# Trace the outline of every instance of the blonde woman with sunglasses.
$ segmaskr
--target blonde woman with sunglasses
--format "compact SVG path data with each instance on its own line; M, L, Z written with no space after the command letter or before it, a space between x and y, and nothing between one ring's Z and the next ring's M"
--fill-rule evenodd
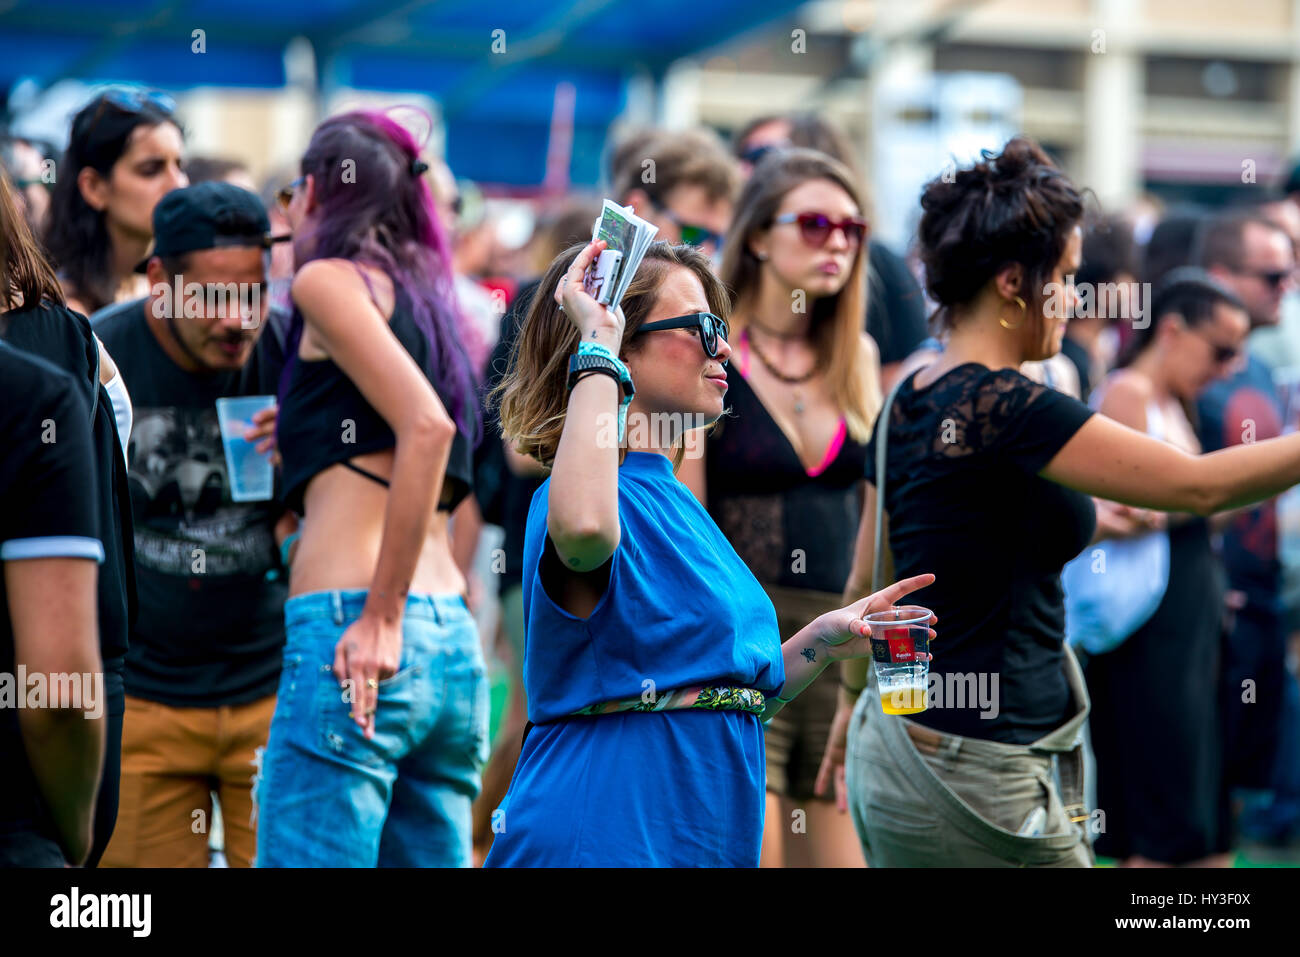
M868 227L860 191L850 170L826 154L805 149L785 149L762 158L742 193L724 248L721 279L731 292L734 353L727 373L729 414L707 438L705 457L684 462L682 475L775 604L781 636L793 635L810 619L839 607L854 555L854 538L864 493L865 444L880 401L879 356L874 342L863 331ZM768 725L766 739L767 826L763 866L863 866L850 819L815 791L817 773L837 704L834 675L821 679Z

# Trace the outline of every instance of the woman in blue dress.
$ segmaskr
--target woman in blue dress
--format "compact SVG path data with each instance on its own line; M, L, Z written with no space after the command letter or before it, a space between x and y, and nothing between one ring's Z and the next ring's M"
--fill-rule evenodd
M782 644L772 602L701 505L673 473L687 450L686 431L714 422L724 411L728 297L701 252L685 246L653 243L614 312L596 302L584 289L583 273L605 247L600 240L558 256L541 284L556 297L538 295L521 332L511 366L497 391L503 432L516 448L552 468L533 498L527 525L523 574L527 633L524 671L531 723L508 794L493 816L494 843L485 866L758 866L763 827L765 774L763 722L796 696L831 662L869 655L869 631L861 618L934 581L922 574L819 617Z

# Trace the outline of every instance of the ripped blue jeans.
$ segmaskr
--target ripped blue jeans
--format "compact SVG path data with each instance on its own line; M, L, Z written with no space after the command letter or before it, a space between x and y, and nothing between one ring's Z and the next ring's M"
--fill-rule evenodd
M335 648L345 630L358 619L366 598L365 590L319 592L292 597L285 606L287 636L277 702L255 795L258 823L256 867L470 866L471 862L471 804L481 787L481 772L487 760L489 695L484 662L474 621L460 596L409 595L404 612L400 670L379 684L374 737L368 741L348 714L351 708L333 671Z

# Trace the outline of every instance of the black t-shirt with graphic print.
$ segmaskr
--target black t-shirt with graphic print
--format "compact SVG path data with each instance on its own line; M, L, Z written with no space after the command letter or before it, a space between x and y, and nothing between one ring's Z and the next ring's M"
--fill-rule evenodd
M910 717L940 732L1017 744L1034 742L1069 717L1069 691L1063 671L1064 606L1060 571L1089 543L1096 525L1092 498L1037 475L1094 412L1071 397L1031 381L1017 371L967 363L949 370L926 388L915 388L916 372L903 381L890 412L884 501L896 579L933 572L935 583L908 596L906 603L928 607L938 618L932 668L945 695L929 710ZM866 477L874 483L879 420L868 448Z
M142 299L97 312L92 325L121 372L135 410L127 460L135 528L135 561L139 603L139 616L132 630L125 677L127 694L178 707L205 707L245 703L276 692L284 634L283 611L287 587L272 529L284 507L279 502L233 503L215 406L218 397L275 394L281 365L276 338L266 329L245 366L237 372L207 374L187 373L165 353L147 323Z
M102 561L104 550L98 537L97 493L89 422L90 410L77 383L59 368L0 342L0 469L0 572L8 562L44 558L84 558ZM19 695L24 705L39 704L46 689L19 678L5 576L0 573L0 841L6 832L31 831L56 838L30 769L20 730Z

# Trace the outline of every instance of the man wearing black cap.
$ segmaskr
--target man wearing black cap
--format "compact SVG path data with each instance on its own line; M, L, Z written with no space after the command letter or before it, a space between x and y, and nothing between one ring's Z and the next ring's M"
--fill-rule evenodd
M155 251L139 268L148 273L150 296L110 307L93 317L95 331L111 351L133 397L135 412L128 459L134 518L139 611L127 660L120 805L117 827L101 866L207 866L212 789L217 792L222 812L227 860L233 866L249 866L256 842L251 786L274 709L284 635L282 609L288 592L276 542L285 532L283 506L274 501L233 502L215 404L222 397L274 395L282 362L274 336L260 336L266 315L266 253L272 241L267 215L256 195L226 183L210 182L169 192L154 208ZM267 413L257 434L270 436L274 413Z

